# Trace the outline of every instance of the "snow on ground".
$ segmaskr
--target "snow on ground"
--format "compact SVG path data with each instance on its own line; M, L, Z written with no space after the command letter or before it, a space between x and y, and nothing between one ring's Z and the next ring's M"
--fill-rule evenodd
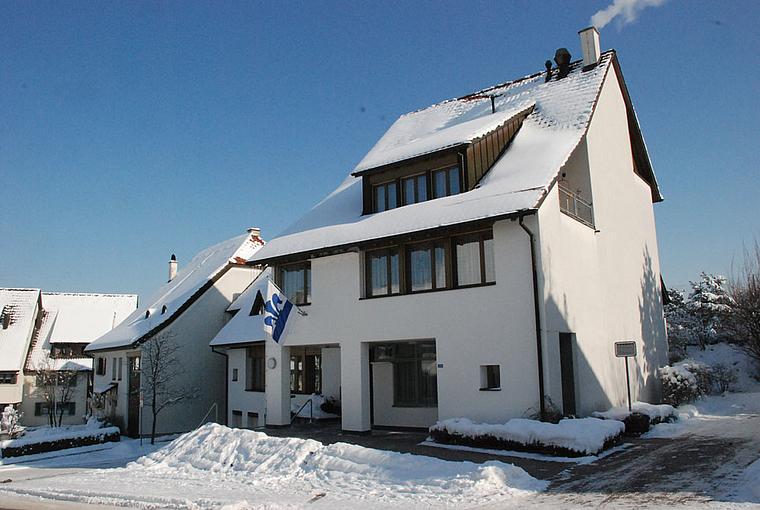
M121 505L139 508L187 508L198 509L261 508L274 509L299 507L310 501L314 508L431 508L467 507L505 501L532 491L542 491L548 484L532 477L523 470L510 464L494 461L483 464L444 461L434 458L370 449L341 442L327 446L316 441L293 438L276 438L257 431L232 429L216 424L209 424L182 436L163 448L121 468L83 471L58 477L24 481L0 488L16 494L90 503Z

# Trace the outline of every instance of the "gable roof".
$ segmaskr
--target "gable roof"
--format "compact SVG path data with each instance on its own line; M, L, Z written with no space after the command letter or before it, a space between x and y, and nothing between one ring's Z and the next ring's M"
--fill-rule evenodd
M18 289L0 288L0 371L20 371L23 367L29 345L35 326L40 299L40 289Z
M264 241L255 233L249 233L218 244L204 250L194 257L186 266L179 270L175 278L163 285L153 296L140 306L116 328L100 337L86 348L86 352L106 349L121 348L139 344L169 325L222 276L232 266L242 264L264 245Z
M401 116L369 152L339 187L250 259L248 263L260 263L297 255L307 255L321 250L352 246L363 242L487 219L506 217L537 208L586 132L605 78L616 59L614 50L602 54L599 64L585 71L580 61L572 64L568 75L558 80L556 70L548 83L544 72L483 90L474 94L447 101ZM363 215L361 175L381 167L471 143L525 110L530 111L508 148L473 189L459 194L404 206L373 214Z
M241 295L228 307L227 311L233 311L237 312L212 340L209 345L213 347L237 345L266 340L263 325L264 314L250 315L259 293L264 297L266 296L267 282L272 277L272 269L268 268L261 272L257 277Z
M39 328L35 333L26 363L26 370L37 370L41 368L50 368L56 370L92 370L92 358L86 357L67 359L48 359L47 355L50 351L53 344L88 344L114 328L137 308L138 299L137 295L124 295L77 293L41 293L42 310Z

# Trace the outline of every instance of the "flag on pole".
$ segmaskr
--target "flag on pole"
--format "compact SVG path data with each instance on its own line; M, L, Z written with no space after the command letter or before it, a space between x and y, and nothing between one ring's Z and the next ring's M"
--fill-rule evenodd
M267 295L265 303L264 326L264 332L270 334L275 343L281 343L286 335L293 321L292 317L293 305L287 298L282 291L275 286L271 280L267 281Z

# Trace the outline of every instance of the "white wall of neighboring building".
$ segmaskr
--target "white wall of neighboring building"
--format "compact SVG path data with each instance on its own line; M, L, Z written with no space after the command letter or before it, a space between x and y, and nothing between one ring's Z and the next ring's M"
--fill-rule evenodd
M187 431L197 427L215 403L219 411L212 411L207 418L223 421L227 415L226 396L226 361L224 356L209 349L209 343L231 317L225 311L234 298L251 283L260 270L251 266L234 265L177 318L159 333L169 335L181 346L177 353L182 372L176 384L186 387L195 387L198 391L198 398L166 408L158 414L156 434L164 434ZM118 382L118 401L116 412L121 421L120 426L126 430L128 407L128 376L127 357L140 354L140 350L124 349L91 352L95 358L102 356L107 358L107 372L105 376L95 375L94 387L98 388L111 382ZM153 414L147 404L142 410L142 434L150 434ZM113 357L123 363L122 380L113 380L112 369Z
M23 377L24 381L24 394L22 402L18 409L23 413L23 424L26 426L43 426L49 424L49 418L47 413L39 415L35 414L37 402L44 402L45 400L41 389L36 386L36 374L28 374ZM66 412L62 415L61 425L80 425L86 423L87 405L87 395L90 375L90 371L78 371L76 385L75 389L71 396L71 401L75 406L75 411L73 415Z
M614 356L614 341L636 341L638 356L630 361L632 398L653 401L659 398L655 369L667 363L667 346L662 315L660 273L651 190L648 184L634 172L625 106L613 67L604 83L587 135L564 168L568 175L589 170L593 194L594 228L585 225L560 212L557 186L552 189L538 213L538 225L532 217L525 222L539 233L541 262L542 318L546 332L543 340L547 393L558 406L563 402L559 355L559 333L574 333L573 360L575 371L577 410L580 414L627 403L625 360Z

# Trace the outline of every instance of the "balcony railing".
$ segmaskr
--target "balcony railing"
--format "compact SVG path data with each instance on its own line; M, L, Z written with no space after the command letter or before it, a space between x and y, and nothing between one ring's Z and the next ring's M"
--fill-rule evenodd
M561 211L573 218L591 227L594 227L593 213L592 204L563 186L559 185L559 191L560 207Z

